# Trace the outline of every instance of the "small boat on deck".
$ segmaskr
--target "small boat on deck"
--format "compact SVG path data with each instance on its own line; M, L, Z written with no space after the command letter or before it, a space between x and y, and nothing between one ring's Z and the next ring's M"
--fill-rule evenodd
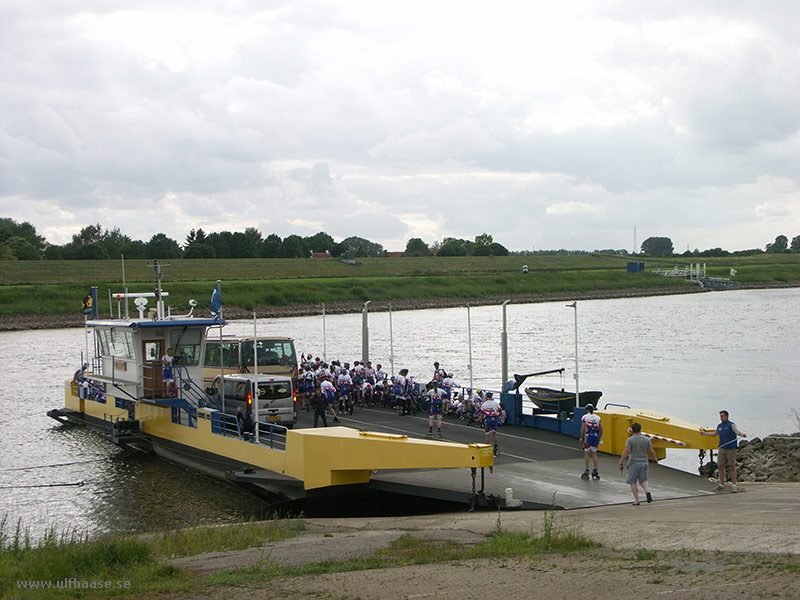
M561 413L563 412L572 413L577 406L585 407L588 403L596 406L602 395L602 391L584 391L580 393L580 401L576 403L576 393L570 392L543 387L527 387L524 390L528 398L538 411L544 413Z
M574 392L568 392L563 389L559 390L540 386L532 386L524 389L529 400L534 406L534 412L559 414L566 413L570 416L577 406L585 407L588 403L596 406L603 392L598 391L588 391L580 392L579 403ZM561 368L520 375L522 374L514 374L515 385L513 389L518 390L529 377L557 374L563 374L566 369Z

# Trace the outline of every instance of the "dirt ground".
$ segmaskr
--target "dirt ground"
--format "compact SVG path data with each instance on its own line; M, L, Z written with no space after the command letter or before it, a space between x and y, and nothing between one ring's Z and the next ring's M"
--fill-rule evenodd
M443 563L271 579L236 587L216 588L175 597L241 600L256 598L393 599L442 598L464 600L492 598L594 599L673 598L733 599L738 598L800 598L800 484L743 484L740 493L658 501L635 508L628 504L556 512L555 528L570 528L603 546L595 549L567 554L549 554L527 558L462 560ZM269 560L291 566L370 555L404 533L431 541L450 541L462 544L477 543L498 526L497 513L454 513L416 517L356 519L307 519L307 528L298 538L245 551L214 554L173 561L175 565L201 578L213 571L257 565ZM500 513L503 531L528 531L538 535L542 530L544 514L541 510Z
M443 564L296 578L272 582L269 589L246 590L254 592L250 598L324 598L403 599L432 597L465 600L512 597L557 599L592 598L637 599L648 597L723 599L734 597L757 598L798 598L798 576L796 572L774 567L760 568L757 572L741 565L733 566L714 561L699 563L691 558L655 562L588 554L577 556L550 556L537 560L490 560L470 561L460 564Z
M225 598L229 600L294 598L357 599L374 599L389 600L434 598L467 600L483 600L487 598L597 599L694 598L729 600L733 598L797 598L800 593L800 577L797 570L798 561L783 557L748 565L746 559L714 552L672 552L656 556L643 552L601 550L577 554L544 556L532 559L486 559L276 579L245 587L217 589L206 595L191 594L193 598Z

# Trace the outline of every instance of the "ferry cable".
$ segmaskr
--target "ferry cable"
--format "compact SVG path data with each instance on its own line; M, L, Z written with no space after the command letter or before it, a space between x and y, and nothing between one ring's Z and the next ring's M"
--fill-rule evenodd
M40 465L21 467L12 468L4 469L0 470L4 472L9 471L19 471L37 469L57 467L84 464L89 464L91 463L105 461L105 458L101 458L92 460L84 461L78 461L65 463L61 463L46 465Z
M27 485L5 486L0 486L0 489L14 489L33 488L56 487L81 486L85 485L85 481L79 481L81 482L65 483L39 484Z

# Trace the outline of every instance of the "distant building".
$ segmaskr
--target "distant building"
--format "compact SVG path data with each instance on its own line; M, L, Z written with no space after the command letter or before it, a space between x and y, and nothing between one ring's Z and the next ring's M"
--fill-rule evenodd
M332 257L328 251L324 251L326 252L312 252L311 254L311 258L316 259L332 258Z

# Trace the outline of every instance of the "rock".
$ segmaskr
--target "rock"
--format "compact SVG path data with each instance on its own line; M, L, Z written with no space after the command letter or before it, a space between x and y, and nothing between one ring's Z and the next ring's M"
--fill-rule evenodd
M762 439L758 438L740 442L740 449L737 453L737 472L741 481L755 481L788 482L800 480L800 435L772 434Z

